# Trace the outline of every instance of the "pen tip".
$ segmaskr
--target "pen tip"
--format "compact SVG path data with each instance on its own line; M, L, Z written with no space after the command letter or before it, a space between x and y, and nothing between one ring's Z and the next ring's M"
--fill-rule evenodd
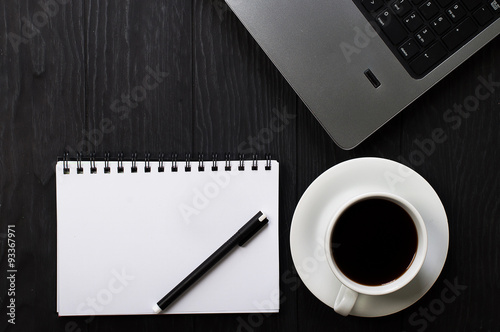
M262 222L263 221L268 218L267 217L263 212L262 215L258 218L260 222L261 221Z
M162 310L156 303L153 307L153 311L157 314L161 312Z

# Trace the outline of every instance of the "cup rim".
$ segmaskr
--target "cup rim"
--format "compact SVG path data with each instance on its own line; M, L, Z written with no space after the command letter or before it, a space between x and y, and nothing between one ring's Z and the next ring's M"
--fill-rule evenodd
M422 217L416 208L409 202L405 199L392 193L382 192L369 192L351 198L344 203L336 212L331 219L325 235L325 245L326 257L332 271L340 282L348 288L359 293L369 295L382 295L394 292L407 285L417 274L420 270L425 260L427 252L427 232L425 224ZM340 216L348 208L354 204L372 198L376 198L385 199L399 205L402 208L409 214L416 228L418 241L417 248L413 259L406 271L398 278L385 284L373 286L360 284L347 277L336 264L334 259L332 250L329 244L334 227Z

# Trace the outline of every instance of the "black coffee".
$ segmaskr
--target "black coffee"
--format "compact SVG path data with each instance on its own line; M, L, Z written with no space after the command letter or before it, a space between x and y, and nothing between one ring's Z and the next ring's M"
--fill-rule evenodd
M371 286L381 285L393 281L402 275L410 265L416 252L418 242L416 228L411 218L403 208L396 204L384 199L375 198L361 201L354 204L344 211L335 225L331 239L333 257L340 270L350 279L358 283Z

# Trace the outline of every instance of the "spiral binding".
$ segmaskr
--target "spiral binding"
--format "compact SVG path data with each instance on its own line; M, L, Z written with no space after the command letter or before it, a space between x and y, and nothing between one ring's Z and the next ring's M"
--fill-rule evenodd
M217 160L217 153L213 153L212 156L212 165L211 170L214 171L218 171Z
M107 152L105 154L105 162L104 173L110 173L110 169L109 165L110 159L110 154L111 153Z
M201 152L198 157L199 160L198 169L199 172L203 172L205 170L204 165L203 159L203 155Z
M82 155L79 151L79 153L77 153L77 174L83 174L82 159Z
M77 174L83 174L84 170L83 163L88 163L90 167L90 174L94 174L98 173L98 169L96 165L96 160L104 161L104 174L108 174L113 173L112 169L112 164L116 162L116 173L125 173L124 163L124 152L117 152L116 161L111 161L111 152L106 151L103 158L97 159L95 153L90 153L85 159L81 152L76 153L76 158L70 158L69 152L64 152L62 158L64 174L70 174L69 160L76 161L76 168ZM130 160L131 164L130 169L131 173L138 173L138 163L144 163L144 173L152 173L152 163L158 162L157 172L161 173L165 172L165 153L159 153L157 159L152 159L150 152L144 153L144 160L138 160L138 156L135 152L131 154ZM230 172L232 168L231 161L231 153L224 153L224 161L218 161L218 153L212 153L211 158L208 162L210 166L209 168L213 173L219 170L218 162L224 162L223 169ZM178 172L178 153L172 153L170 160L171 163L170 172ZM198 163L197 168L198 172L205 172L205 159L203 153L198 153ZM184 172L192 172L191 157L191 153L185 153L185 159ZM246 159L244 154L238 154L237 171L244 171ZM256 171L259 169L258 154L253 154L251 158L251 170ZM271 155L267 153L264 157L265 164L263 170L271 171Z
M173 172L177 172L178 168L177 167L177 154L173 154L172 157L172 164L171 171Z
M231 158L230 160L231 156L230 153L226 153L225 160L225 171L231 171Z
M238 169L239 171L243 171L245 170L244 163L244 156L245 155L241 154L239 156L239 164Z
M95 174L97 173L97 169L95 163L95 153L91 153L90 158L90 170L91 174Z
M123 152L120 152L118 155L117 161L118 160L117 172L120 173L124 173L123 160L123 156L124 156Z
M63 155L63 172L64 174L68 174L70 173L69 162L68 164L69 153L67 152L66 151Z
M137 173L137 153L132 153L132 157L131 160L132 164L131 169L131 173Z
M164 155L163 153L159 153L159 161L158 172L160 173L164 172Z
M191 156L188 152L186 155L186 161L185 172L190 172L191 170L191 163L190 165L191 160Z
M266 161L265 170L271 170L271 155L269 154L268 153L265 157Z

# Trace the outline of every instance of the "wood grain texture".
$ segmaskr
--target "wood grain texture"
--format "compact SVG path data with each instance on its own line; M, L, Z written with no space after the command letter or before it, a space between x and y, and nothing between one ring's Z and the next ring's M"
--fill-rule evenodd
M73 133L83 130L84 81L82 8L82 4L76 1L54 9L52 17L45 16L39 5L32 1L7 1L0 4L1 29L0 42L0 193L1 290L0 331L14 331L56 330L59 324L56 312L55 278L56 268L56 233L53 171L54 161L67 144L74 144L78 139ZM8 327L6 317L7 271L6 240L7 225L16 225L16 261L18 272L16 276L16 298L17 316L16 325ZM30 29L30 23L38 27Z
M175 151L184 153L192 149L192 83L191 6L184 1L152 2L145 3L134 1L88 1L85 6L86 78L87 119L89 132L100 132L101 136L96 135L91 148L101 154L107 150L115 154L122 150L129 156L133 152L138 152L140 157L149 150L155 158L160 151L169 154ZM102 127L110 129L102 131Z
M8 0L0 3L0 256L0 315L6 318L5 287L6 256L4 251L7 225L15 223L17 234L17 325L12 327L0 318L1 331L178 331L499 331L500 323L497 313L500 302L500 209L500 173L497 166L500 161L500 86L479 102L476 109L459 118L453 107L470 103L482 78L500 81L500 41L498 37L354 150L344 152L335 145L253 39L222 0L162 1L76 0L49 8L46 21L38 1ZM271 315L253 314L104 317L56 317L56 220L54 162L66 149L73 156L79 151L130 155L134 152L152 154L177 152L180 160L190 151L194 161L201 152L207 160L215 151L221 160L224 153L231 152L233 156L271 153L280 163L280 313ZM298 277L290 256L290 227L296 204L311 182L328 168L346 160L365 156L373 156L402 161L425 177L440 196L448 214L450 227L450 249L445 267L438 281L422 299L408 309L390 316L373 319L340 316L313 296ZM413 319L438 301L447 283L456 281L467 288L424 326ZM432 146L429 140L437 128L446 138ZM29 22L40 26L30 32Z
M403 113L403 154L411 164L410 154L421 149L422 142L432 137L432 132L437 129L443 131L446 138L443 143L436 143L432 153L424 153L425 159L421 162L414 159L410 166L427 179L441 197L449 218L450 248L445 268L436 284L421 301L407 310L409 315L421 306L429 306L434 299L442 297L440 292L445 288L444 280L455 281L467 287L453 303L447 304L444 312L428 328L471 331L497 331L500 324L495 314L498 303L500 269L498 264L500 232L499 222L500 218L499 204L500 198L498 162L500 137L498 126L500 122L500 87L496 87L484 101L478 100L476 90L481 84L480 77L500 82L499 61L500 41L498 37L441 82L426 95L410 107L412 111ZM467 104L474 106L473 99L477 101L477 111L468 111ZM454 111L455 105L462 106L463 115ZM454 121L449 121L447 114L455 115ZM483 94L488 92L484 87L479 91Z

